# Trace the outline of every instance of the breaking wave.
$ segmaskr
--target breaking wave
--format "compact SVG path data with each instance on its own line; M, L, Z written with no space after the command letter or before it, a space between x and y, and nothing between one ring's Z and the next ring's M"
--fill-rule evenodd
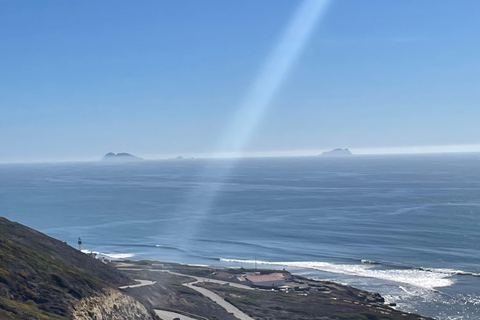
M278 266L311 269L338 274L372 278L394 282L407 284L412 286L430 290L436 290L434 288L451 286L455 281L450 278L455 275L467 274L460 270L447 269L423 268L393 269L376 269L374 265L379 263L364 262L363 264L337 264L324 262L312 261L282 262L258 261L257 259L256 263L262 265L273 265ZM235 263L243 263L254 264L255 260L225 259L221 258L220 261Z
M99 255L104 256L111 259L125 259L130 258L136 256L132 253L99 253Z
M125 259L130 258L135 256L135 254L131 253L104 253L96 251L84 250L81 251L88 254L91 253L93 253L99 256L102 256L111 259L115 260L118 259Z

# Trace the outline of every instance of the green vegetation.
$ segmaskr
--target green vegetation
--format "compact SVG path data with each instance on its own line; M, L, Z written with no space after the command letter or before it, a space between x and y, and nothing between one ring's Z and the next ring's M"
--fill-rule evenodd
M194 290L183 285L181 281L175 280L177 281L171 281L170 284L170 288L174 289L175 290L180 294L184 294L196 296L202 296L200 293Z
M274 300L280 302L293 302L297 301L303 297L299 296L296 294L280 292L276 295L275 294Z
M260 306L259 301L248 297L225 297L225 301L226 301L236 306L237 307L241 307L239 306L243 304L245 305L249 305Z
M101 290L105 285L97 278L81 270L66 265L57 260L51 259L47 251L43 251L33 250L25 246L20 245L0 236L0 251L2 254L0 258L0 282L12 289L24 300L30 300L37 301L45 298L46 291L56 291L61 290L77 298L81 298L93 292ZM40 283L40 290L36 290Z
M104 293L104 289L132 282L129 278L112 267L84 254L62 242L54 239L34 230L0 217L0 319L71 319L73 307L80 299Z
M5 316L10 317L13 319L18 319L16 318L20 313L20 315L44 320L66 320L69 318L59 316L55 314L43 311L35 307L34 302L30 300L25 303L20 302L7 299L3 297L0 297L0 305L4 312ZM9 310L13 310L16 312L7 311Z
M314 315L315 314L313 310L305 308L299 307L287 307L285 310L295 313L300 314Z

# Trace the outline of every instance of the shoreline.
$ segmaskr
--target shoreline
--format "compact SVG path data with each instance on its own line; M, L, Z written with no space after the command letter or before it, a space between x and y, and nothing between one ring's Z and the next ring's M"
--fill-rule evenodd
M141 299L148 299L148 295L156 295L155 286L162 290L168 288L165 281L173 281L164 276L187 278L180 280L182 285L201 293L206 297L211 293L217 297L217 303L225 300L229 304L245 313L249 319L265 319L260 315L272 308L289 319L317 319L318 315L332 319L388 319L433 319L416 314L405 312L393 308L396 304L386 303L384 298L378 293L359 289L355 287L330 281L317 280L293 274L287 270L263 269L230 268L169 262L145 260L135 261L123 260L112 262L116 268L139 280L142 276L144 281L155 281L156 283L142 289L126 289L134 293ZM239 284L238 275L251 273L265 275L278 272L292 276L292 281L276 288L249 287L242 288L243 284ZM169 309L181 310L177 304L171 306L151 298L150 303L157 309ZM193 310L182 310L191 316ZM202 313L198 317L205 317L209 314ZM275 319L284 319L277 315ZM241 315L238 319L244 319ZM278 300L287 299L283 302Z

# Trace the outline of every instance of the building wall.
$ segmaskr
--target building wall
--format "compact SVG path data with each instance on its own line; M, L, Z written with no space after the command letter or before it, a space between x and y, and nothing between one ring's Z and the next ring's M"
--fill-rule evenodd
M275 288L279 286L281 286L285 284L285 280L281 279L283 280L267 281L251 281L252 285L260 287L270 288L274 287Z

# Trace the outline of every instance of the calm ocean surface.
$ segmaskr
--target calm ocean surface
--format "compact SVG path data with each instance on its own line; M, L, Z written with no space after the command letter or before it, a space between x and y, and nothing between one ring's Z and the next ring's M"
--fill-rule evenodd
M332 280L379 292L390 302L396 302L400 309L442 319L480 319L480 154L453 154L447 155L397 156L360 156L336 159L313 157L246 159L233 162L229 160L172 160L117 164L106 164L101 162L52 164L0 164L0 214L9 219L22 223L75 246L78 237L82 237L84 249L99 252L110 258L151 259L218 266L251 267L256 259L259 266L284 268L309 277Z

